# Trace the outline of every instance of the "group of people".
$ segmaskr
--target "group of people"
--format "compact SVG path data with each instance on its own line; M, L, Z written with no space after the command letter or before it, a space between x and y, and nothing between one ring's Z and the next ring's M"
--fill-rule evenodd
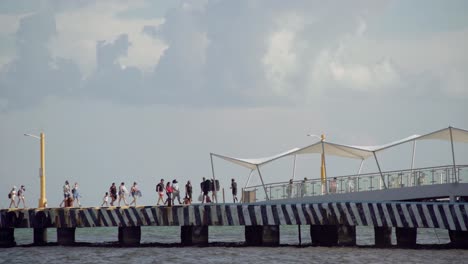
M113 182L110 187L108 192L105 192L105 194L103 198L103 202L100 206L109 206L109 199L110 201L110 206L113 206L118 197L118 200L117 202L119 207L122 200L126 206L132 205L136 206L137 204L137 198L141 197L142 195L141 191L140 191L136 182L133 182L129 192L124 183L122 181L117 191L117 187L115 183L116 182ZM128 203L126 198L128 194L129 197L132 197L132 202Z
M19 189L17 191L17 187L15 186L14 185L8 194L8 198L10 199L10 203L9 208L18 208L22 200L23 204L23 207L26 208L25 200L25 196L24 195L26 190L24 185L21 185ZM16 200L17 197L17 202Z
M157 205L163 204L164 205L172 206L177 199L178 203L181 204L187 205L191 204L192 200L192 196L193 190L190 180L185 184L185 195L182 202L180 198L180 188L176 179L175 178L172 182L168 180L167 184L164 184L164 179L161 179L159 183L156 186L156 191L158 195ZM166 199L164 199L164 191L166 194Z
M63 186L63 194L64 198L60 204L59 207L72 207L74 203L77 203L78 207L82 207L79 199L81 196L79 193L79 189L78 184L79 183L75 182L73 188L71 188L69 183L67 179Z
M173 206L176 200L180 204L188 205L192 203L193 188L190 179L185 185L185 191L183 199L181 201L181 189L176 179L169 181L165 185L165 180L162 178L156 186L156 192L158 197L157 201L157 205L164 205ZM134 181L129 192L123 181L118 187L113 181L107 192L105 192L101 206L120 206L122 201L125 206L137 206L137 199L143 195ZM201 193L198 200L202 203L209 203L213 201L217 203L217 193L220 189L219 180L209 179L204 177L200 185ZM73 207L75 204L81 208L79 187L76 181L72 188L67 179L63 186L63 199L58 207ZM10 209L13 205L17 209L22 200L24 208L26 208L24 195L25 191L25 185L22 185L18 190L14 185L7 197L11 200ZM233 202L238 202L237 195L237 183L232 178L230 190L232 190ZM128 204L127 196L132 197L132 201ZM211 191L211 199L209 194ZM166 198L163 197L166 193Z

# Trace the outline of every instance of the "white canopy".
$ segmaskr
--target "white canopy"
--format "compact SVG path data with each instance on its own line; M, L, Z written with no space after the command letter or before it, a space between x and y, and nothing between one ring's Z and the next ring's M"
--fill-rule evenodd
M364 160L370 157L374 156L381 175L383 177L377 158L376 153L392 147L412 141L421 140L443 140L450 141L452 145L452 154L454 166L455 168L455 159L453 147L453 142L461 142L468 143L468 131L457 128L450 127L439 130L423 135L413 135L387 144L374 146L356 146L339 144L326 141L319 141L311 145L305 147L292 149L270 157L251 159L244 159L226 156L213 153L210 153L211 157L215 156L238 165L251 169L251 175L253 170L258 170L263 185L263 180L259 171L259 167L278 159L287 156L317 153ZM214 178L214 172L213 161L212 164L213 176Z
M280 158L288 155L298 150L298 148L294 148L292 149L287 151L276 155L275 156L267 157L252 159L246 159L231 157L213 153L211 153L211 155L225 160L236 164L250 169L253 170L257 169L257 166L261 166L268 163Z

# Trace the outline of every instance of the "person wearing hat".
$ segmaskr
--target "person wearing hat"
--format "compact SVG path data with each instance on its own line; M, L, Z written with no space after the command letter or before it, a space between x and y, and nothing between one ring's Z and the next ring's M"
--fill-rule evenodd
M176 199L177 197L177 199L179 203L179 204L183 204L182 203L180 199L180 191L178 183L176 179L175 178L172 182L172 187L173 191L172 196L172 200L174 203Z
M13 186L13 187L10 192L8 196L9 197L11 201L9 207L10 209L12 206L13 205L15 209L17 206L17 205L15 200L17 192L16 190L16 186Z
M25 201L24 192L25 194L25 186L23 185L22 184L17 193L18 199L18 201L16 207L18 208L20 204L21 200L23 203L23 207L26 208Z

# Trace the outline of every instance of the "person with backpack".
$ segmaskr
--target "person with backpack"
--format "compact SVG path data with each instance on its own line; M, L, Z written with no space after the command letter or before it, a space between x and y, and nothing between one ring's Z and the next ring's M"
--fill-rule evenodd
M209 179L205 179L205 177L203 177L203 180L200 185L201 186L202 194L203 192L202 201L201 199L202 204L206 201L210 200L209 195L209 193L211 185L211 181Z
M126 195L128 192L127 187L126 189L125 184L123 181L119 187L119 189L118 196L119 194L118 206L120 206L121 199L122 200L123 200L125 205L128 206L128 203L126 199Z
M117 199L117 188L115 184L115 183L114 181L109 189L110 196L111 200L110 205L113 206L114 206L114 203Z
M16 190L16 186L13 186L13 187L10 192L9 191L8 197L11 201L10 202L9 208L13 207L11 206L13 205L14 207L12 208L16 208L17 206L15 199L16 197L17 192Z
M156 185L156 191L158 194L157 207L161 201L164 205L164 189L165 191L164 183L164 179L162 179L159 181L161 182Z
M25 201L24 192L25 194L25 186L23 185L21 185L17 193L18 201L16 207L17 208L19 207L21 200L23 203L23 207L26 208Z
M138 189L137 184L135 181L132 186L130 191L130 195L133 199L131 203L130 204L130 205L134 204L134 206L138 205L136 203L137 197L141 197L141 193Z

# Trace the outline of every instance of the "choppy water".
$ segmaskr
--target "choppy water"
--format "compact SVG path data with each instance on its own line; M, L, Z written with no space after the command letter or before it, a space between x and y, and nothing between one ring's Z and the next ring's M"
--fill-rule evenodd
M110 247L109 244L117 241L117 228L85 228L76 230L76 242L93 243L88 246L66 247L58 246L32 247L19 247L0 249L0 262L9 263L20 261L24 263L149 263L294 263L424 263L465 263L468 258L468 250L440 249L422 249L412 250L392 248L388 249L381 249L365 247L374 243L373 228L357 227L357 241L358 247L312 247L306 245L311 243L308 226L303 226L301 231L302 243L306 247L298 247L298 231L297 226L281 226L281 247L245 247L239 246L244 240L244 227L210 227L209 232L210 247L177 247L180 240L180 227L142 227L142 240L143 246L130 248ZM423 229L418 229L418 244L444 244L449 242L447 230ZM15 234L17 245L24 245L31 244L33 235L32 229L16 229ZM56 242L56 234L55 229L49 229L48 234L48 242ZM391 239L395 245L395 236ZM156 247L155 243L163 243Z

